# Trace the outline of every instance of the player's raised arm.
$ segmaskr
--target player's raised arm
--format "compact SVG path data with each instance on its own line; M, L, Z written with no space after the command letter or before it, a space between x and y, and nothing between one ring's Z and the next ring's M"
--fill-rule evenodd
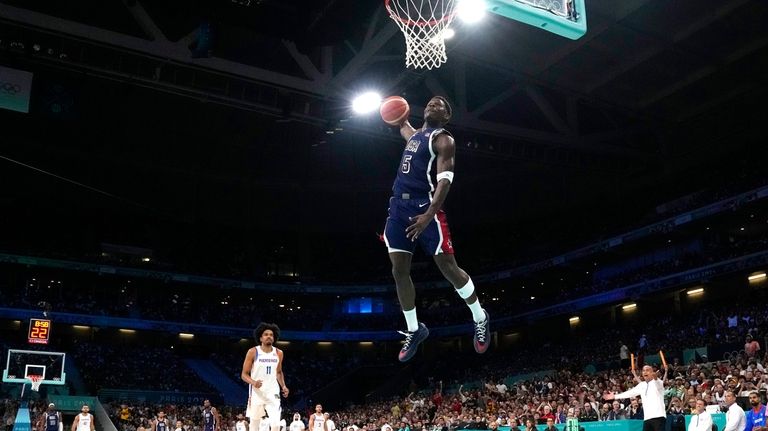
M406 118L404 122L400 125L400 133L402 137L406 140L406 142L416 133L416 129L412 126Z
M74 419L71 427L71 431L76 431L77 427L77 426L79 423L80 414L77 414Z

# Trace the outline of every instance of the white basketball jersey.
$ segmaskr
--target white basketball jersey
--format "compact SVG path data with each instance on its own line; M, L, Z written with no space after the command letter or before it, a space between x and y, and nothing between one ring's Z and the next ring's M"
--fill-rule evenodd
M254 363L251 369L251 378L255 380L262 380L262 385L260 389L264 392L274 392L279 393L279 385L276 378L276 374L279 363L278 349L273 347L271 352L266 353L261 348L261 346L256 346L256 354L254 358Z
M303 422L299 420L294 420L290 425L290 427L289 431L302 431L306 428Z
M248 427L247 428L247 423L244 421L237 421L235 427L236 431L247 431Z
M314 430L311 431L324 431L324 427L325 419L323 414L314 414Z
M91 425L92 417L90 414L82 415L84 414L79 414L78 416L78 420L77 431L90 431L91 429Z

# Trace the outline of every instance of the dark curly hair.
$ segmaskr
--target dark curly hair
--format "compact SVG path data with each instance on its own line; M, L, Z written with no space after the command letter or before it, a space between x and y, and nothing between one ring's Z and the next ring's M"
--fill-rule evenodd
M280 330L278 326L273 323L269 323L261 322L254 331L253 334L256 343L260 343L260 338L265 331L270 329L273 333L274 337L274 342L278 341L280 334Z

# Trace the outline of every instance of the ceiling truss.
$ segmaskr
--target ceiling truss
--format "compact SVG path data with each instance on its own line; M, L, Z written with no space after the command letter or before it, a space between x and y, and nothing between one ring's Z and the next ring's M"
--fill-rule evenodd
M134 80L141 85L195 97L201 97L279 116L282 110L279 104L265 102L264 93L275 92L298 94L309 100L305 105L321 105L332 99L349 99L349 83L370 64L381 59L381 50L400 31L384 17L382 9L372 19L365 36L354 57L333 72L335 61L331 47L320 49L320 65L315 64L309 56L299 51L294 42L283 40L282 46L305 76L294 76L215 57L207 58L193 58L188 47L197 35L193 32L177 41L170 41L139 2L129 2L128 11L148 38L140 38L0 3L0 22L34 32L41 32L78 42L80 52L68 54L68 61L58 61L58 66L73 69L87 69L104 74L111 79ZM440 82L434 75L406 69L388 85L392 90L406 80L419 79L435 94L456 94L454 126L476 133L487 133L500 137L566 150L592 153L646 161L650 156L645 152L593 140L594 136L579 134L576 104L581 95L569 95L568 115L564 119L540 90L541 82L522 81L499 93L472 110L467 107L467 64L477 62L471 58L456 55L452 60L460 65L453 70L452 82ZM522 90L532 100L555 131L547 131L482 120L483 114L499 106ZM89 64L92 48L102 51L109 50L116 56L140 58L144 70L153 70L152 75L126 67L107 70L103 65ZM196 88L189 83L175 79L176 74L162 73L174 69L184 69L193 73L217 75L222 84L219 90ZM319 124L329 120L323 110L304 109L293 113L298 119ZM547 68L575 50L578 46L572 46L554 54L541 67ZM624 10L628 13L644 4L646 0L637 0ZM508 69L497 66L508 75L517 76ZM116 64L130 64L136 62L117 62ZM413 106L414 112L421 108Z

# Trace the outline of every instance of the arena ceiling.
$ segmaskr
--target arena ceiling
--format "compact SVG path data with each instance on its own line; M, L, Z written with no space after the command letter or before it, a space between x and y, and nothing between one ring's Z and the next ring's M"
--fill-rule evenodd
M448 43L449 59L445 67L429 72L403 68L404 40L379 1L337 0L311 2L294 0L131 0L43 1L3 0L0 4L2 25L61 39L61 49L71 52L61 66L88 69L93 73L130 78L156 89L190 94L273 114L284 113L287 107L299 120L321 122L344 115L332 112L359 90L375 87L385 94L403 94L419 107L432 94L447 94L456 105L454 127L537 144L547 149L577 150L643 161L663 155L666 132L690 125L694 128L711 112L731 111L733 103L755 113L747 101L760 99L765 90L768 53L768 3L758 0L663 0L587 1L588 33L576 42L493 14L478 26L458 25L458 37ZM189 47L197 37L201 22L211 22L211 58L192 58ZM256 100L240 88L249 84L275 87L286 96L272 103ZM104 64L104 57L117 57L121 66ZM179 78L180 70L192 75L190 80Z
M63 145L56 138L8 148L10 156L121 197L119 202L151 207L178 220L210 219L236 228L347 231L368 235L380 229L399 148L371 151L352 146L337 130L394 142L399 139L378 121L355 118L349 112L350 98L364 88L407 97L416 113L432 94L446 94L454 104L452 127L460 147L460 176L450 199L474 211L453 216L457 224L509 223L510 219L584 201L585 193L606 203L596 211L640 211L697 187L704 172L685 188L663 187L658 179L673 172L702 169L744 150L762 152L768 111L764 102L768 80L768 3L762 0L587 0L588 33L574 42L530 26L491 15L476 27L457 24L457 37L448 43L448 63L434 71L404 69L404 40L378 0L195 0L0 0L0 59L13 66L74 74L84 83L72 85L86 97L111 99L114 103L82 109L78 118L107 134L114 118L139 119L148 133L165 128L166 134L145 142L138 134L130 148L112 139ZM18 196L7 190L0 198L11 209L29 203L28 196L42 196L33 205L66 208L71 197L37 177L20 182L20 169L7 178L19 184ZM216 147L192 142L197 136L190 123L230 132L204 136L216 141ZM644 208L633 207L625 197L651 184L657 187ZM337 212L313 211L342 195L348 200L350 219ZM210 54L197 52L201 25L211 24ZM155 104L154 94L190 100L190 104ZM77 136L78 131L56 126L56 133ZM25 49L11 48L10 41L24 41ZM20 117L18 125L40 126ZM595 228L586 217L579 228Z

